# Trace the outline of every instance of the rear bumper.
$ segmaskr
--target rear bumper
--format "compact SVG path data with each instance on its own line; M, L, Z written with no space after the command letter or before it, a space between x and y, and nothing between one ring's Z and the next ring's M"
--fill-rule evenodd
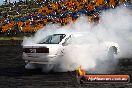
M57 56L58 55L47 55L45 56L46 55L41 56L43 55L37 56L32 56L28 54L24 53L23 53L22 57L25 61L29 63L40 64L55 64Z

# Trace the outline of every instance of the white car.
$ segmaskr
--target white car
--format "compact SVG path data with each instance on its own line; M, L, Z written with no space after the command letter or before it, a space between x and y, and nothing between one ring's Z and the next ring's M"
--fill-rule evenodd
M39 67L39 65L41 65L46 66L42 69L46 69L44 70L48 71L52 70L54 64L57 64L58 57L59 58L63 57L65 49L65 47L70 45L70 41L71 42L73 37L76 38L78 38L75 36L80 36L85 34L82 33L68 33L64 34L53 34L48 36L43 39L40 43L32 45L24 45L23 48L23 54L22 58L24 59L26 63L25 68L28 69L33 69ZM119 45L117 43L109 42L105 42L101 43L101 46L105 46L107 51L107 52L112 51L111 55L112 54L116 54L119 53Z

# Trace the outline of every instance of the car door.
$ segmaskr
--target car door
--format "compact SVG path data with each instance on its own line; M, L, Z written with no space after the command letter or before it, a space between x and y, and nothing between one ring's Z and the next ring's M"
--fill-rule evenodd
M64 42L63 41L62 46L63 48L61 50L62 55L66 54L65 53L65 50L69 45L71 42L72 35L70 35L70 36L66 38Z

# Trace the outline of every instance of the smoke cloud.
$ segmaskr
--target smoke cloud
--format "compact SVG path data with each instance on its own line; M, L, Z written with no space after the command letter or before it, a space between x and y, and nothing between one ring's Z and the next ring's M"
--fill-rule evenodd
M113 71L116 67L118 59L119 58L128 58L132 57L132 46L131 48L132 42L132 18L131 11L128 9L124 7L116 7L118 8L108 10L101 13L100 16L100 20L99 24L93 24L88 22L88 17L84 16L79 17L75 23L72 23L72 22L65 26L61 26L58 24L49 24L43 28L38 31L34 36L24 38L23 41L22 45L31 45L36 44L39 42L48 35L54 34L57 33L73 33L77 34L79 33L83 33L83 36L78 36L73 38L71 44L66 47L65 48L65 54L63 58L59 58L58 61L58 67L54 70L57 71L71 71L76 69L80 65L89 72L93 72L108 73L109 71ZM101 46L103 47L100 46L100 42L114 42L119 44L120 48L120 53L116 56L111 58L106 56L105 47Z

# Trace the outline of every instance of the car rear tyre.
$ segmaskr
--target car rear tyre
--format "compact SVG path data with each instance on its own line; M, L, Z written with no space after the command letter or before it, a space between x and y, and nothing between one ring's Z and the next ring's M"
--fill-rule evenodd
M25 69L36 69L36 68L35 64L31 63L27 63L25 66Z
M47 64L42 66L42 71L46 73L50 72L53 68L53 65L51 64Z

